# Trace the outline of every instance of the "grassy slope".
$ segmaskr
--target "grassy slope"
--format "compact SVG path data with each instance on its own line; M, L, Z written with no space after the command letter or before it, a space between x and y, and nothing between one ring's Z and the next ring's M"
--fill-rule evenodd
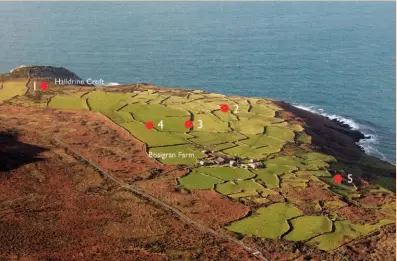
M0 90L0 103L7 101L16 96L25 94L24 93L26 88L25 89L26 80L21 80L17 81L8 81L3 83L3 87Z

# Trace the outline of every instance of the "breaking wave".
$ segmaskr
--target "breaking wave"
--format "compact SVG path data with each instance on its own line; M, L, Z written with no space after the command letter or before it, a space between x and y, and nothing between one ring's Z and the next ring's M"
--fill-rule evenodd
M321 115L326 117L332 120L336 120L341 123L348 125L351 129L359 131L363 134L370 138L360 140L357 144L368 154L379 158L383 160L388 160L383 153L379 151L378 146L379 148L379 138L374 127L359 123L356 121L350 118L338 115L333 114L329 114L324 111L324 109L320 108L314 106L306 105L293 104L295 107Z
M107 86L117 86L122 84L115 82L114 82L110 82L105 85Z

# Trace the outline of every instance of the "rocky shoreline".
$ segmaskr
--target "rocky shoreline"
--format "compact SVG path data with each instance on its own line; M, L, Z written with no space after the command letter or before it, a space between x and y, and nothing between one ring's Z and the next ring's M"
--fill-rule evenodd
M365 152L362 147L357 144L359 141L370 138L370 136L366 136L358 130L353 130L350 126L335 119L330 119L324 116L305 110L296 107L286 102L280 101L274 102L279 106L302 120L306 124L305 129L312 138L313 144L323 149L328 153L334 156L354 160L359 160L360 158Z

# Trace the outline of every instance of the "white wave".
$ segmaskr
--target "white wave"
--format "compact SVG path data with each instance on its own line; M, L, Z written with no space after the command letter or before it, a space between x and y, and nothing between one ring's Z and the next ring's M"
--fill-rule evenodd
M309 105L292 104L294 105L292 106L321 115L328 118L332 120L336 120L341 123L346 124L353 130L359 131L367 137L370 137L367 139L363 139L356 143L365 151L366 154L375 156L383 160L387 160L384 154L378 150L379 143L379 139L375 131L372 127L361 124L353 120L353 119L333 114L329 114L324 111L324 109Z
M362 129L363 126L356 122L352 119L338 115L325 113L323 108L316 108L315 106L303 105L294 105L295 107L308 111L324 116L332 120L337 120L337 121L347 125L352 129L354 130L358 130Z
M117 86L122 84L115 82L114 82L110 82L105 85L107 86Z
M367 139L360 140L357 144L369 155L372 155L377 157L383 160L389 161L384 154L377 149L377 147L379 144L378 137L375 135L371 134L371 138Z
M98 84L94 86L101 87L108 87L121 85L120 83L114 82L105 82L102 84Z

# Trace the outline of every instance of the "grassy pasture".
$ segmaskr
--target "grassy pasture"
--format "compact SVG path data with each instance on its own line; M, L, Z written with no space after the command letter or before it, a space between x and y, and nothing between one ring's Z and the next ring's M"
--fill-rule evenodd
M214 110L213 114L218 117L221 121L226 122L232 121L236 121L238 120L236 116L233 114L229 112L227 113L223 112L219 110L215 111Z
M18 81L17 80L13 81L9 81L3 82L3 87L4 88L0 89L0 103L4 102L16 96L24 94L26 89L25 84L26 84L26 80L22 81Z
M194 169L195 171L209 175L214 177L220 179L227 181L229 180L246 179L250 178L254 175L252 173L245 169L240 168L224 167L200 167L202 168L198 168Z
M287 128L280 127L274 126L267 126L265 131L265 135L278 139L291 142L294 142L294 139L295 135L293 131Z
M189 100L192 100L201 99L205 97L205 95L194 93L192 92L188 97Z
M363 235L366 235L374 231L384 225L396 222L392 220L382 220L377 223L373 225L366 224L362 225L358 224L354 224L347 220L343 221L335 221L335 231L331 233L327 233L314 238L307 243L315 245L322 250L328 251L332 250L338 247L344 243Z
M144 124L148 121L152 121L154 124L154 128L159 131L184 132L189 131L184 127L184 122L190 118L190 117L187 111L170 108L161 105L155 104L148 105L139 103L137 104L129 104L120 110L120 112L127 112L133 115L134 119ZM163 120L163 128L158 124Z
M283 109L281 108L273 103L274 102L269 101L266 105L267 107L277 112L277 111L281 111Z
M159 104L167 98L169 96L162 95L158 95L155 97L150 97L150 99L146 102L149 104Z
M264 130L266 125L270 125L270 123L257 118L250 119L246 118L240 118L240 121L232 121L231 123L231 127L235 130L243 134L260 134L264 133Z
M217 117L211 114L206 113L204 114L194 114L194 122L196 123L193 128L194 131L199 132L228 132L229 130L228 124L225 122L220 121ZM198 121L201 120L202 122L202 128L199 128L199 126Z
M380 220L378 223L374 224L352 224L353 229L360 233L361 235L365 235L369 234L383 226L388 224L392 224L395 223L395 220L383 219L384 220Z
M287 173L282 176L281 179L282 180L281 185L283 187L287 186L305 188L307 187L307 183L309 180L307 179L296 177L296 175L291 173Z
M327 251L332 250L344 243L359 236L360 234L354 230L351 226L351 225L350 221L336 221L335 224L335 231L331 233L324 234L314 238L307 243L310 244L316 245L317 248Z
M187 111L173 108L168 108L168 107L157 104L151 104L151 105L139 103L132 103L134 104L129 104L121 109L120 111L130 112L131 113L145 117L145 118L141 120L146 122L149 116L152 115L158 115L166 117L188 117L189 115Z
M114 122L119 125L123 123L132 122L133 120L132 116L127 112L106 111L105 111L103 112L101 112L101 113L109 118Z
M284 239L292 241L304 241L309 239L317 235L328 232L332 232L332 222L327 217L323 216L303 216L295 219L291 220L292 227L292 231L287 234Z
M257 198L254 198L252 201L257 204L265 204L269 202L270 202L270 200L266 198L262 198L261 197Z
M191 132L190 135L195 136L189 140L193 141L198 144L203 145L209 145L235 141L246 138L242 135L234 132L224 133L219 133L215 132L208 134L210 133L202 132Z
M299 176L299 175L303 175L320 176L331 176L331 174L326 170L317 170L313 171L298 171L294 173Z
M264 169L263 170L270 174L280 175L286 173L290 172L297 169L297 167L288 165L276 164L270 163L274 161L269 160L268 162L267 160L266 168Z
M264 238L276 239L280 238L283 234L289 230L289 226L286 220L300 215L303 213L300 210L289 204L283 203L276 203L263 208L260 208L257 210L250 216L232 223L226 227L228 230L242 234L249 235L253 235Z
M189 137L189 136L182 133L173 133L157 131L153 129L149 130L141 123L134 121L123 123L119 124L131 133L131 134L139 139L145 143L150 147L166 146L171 145L176 145L185 144L189 142L185 139Z
M239 146L224 150L223 151L224 153L232 156L236 155L244 158L245 157L260 159L272 153L280 152L280 148L274 147L267 147L253 148L249 146L243 144L239 144Z
M259 180L263 181L268 188L272 189L279 188L279 180L278 176L272 173L266 168L262 169L254 170L252 172L257 175L256 179Z
M240 143L242 143L251 147L255 147L254 148L258 147L267 146L271 146L277 148L281 148L285 143L285 141L281 140L271 137L264 135L245 135L249 138L245 140L241 140Z
M246 99L242 98L231 98L232 101L234 101L234 104L232 102L230 105L231 110L237 115L238 115L241 113L248 113L250 106ZM239 107L234 106L235 103Z
M213 188L215 184L223 182L223 180L194 171L191 172L191 173L178 179L181 186L185 188L192 189L209 189Z
M336 162L336 159L333 157L332 156L317 152L309 152L311 153L300 154L296 155L298 156L309 161L320 160L326 162Z
M245 192L248 193L244 196L256 195L258 194L258 192L270 193L268 189L265 188L258 183L251 179L249 180L231 181L226 183L218 184L216 187L216 191L224 195L228 195L233 194Z
M275 115L275 111L272 109L263 104L253 104L251 109L250 112L253 113L264 115L268 117L274 117Z
M234 143L227 142L227 143L218 144L210 145L206 145L206 148L212 151L222 151L228 149L229 149L236 146Z
M86 104L85 99L74 96L61 96L59 95L52 98L49 104L49 107L53 108L62 109L69 109L84 110L88 110L88 108Z
M306 166L306 161L300 158L293 156L282 156L271 159L265 162L268 165L290 166L292 166L296 168L302 168Z
M306 160L301 157L291 156L282 156L266 161L266 164L271 165L281 165L294 166L302 170L317 170L329 166L327 163L321 160L317 159L310 160Z
M129 102L131 98L130 95L118 93L112 93L100 91L95 91L86 95L85 98L88 98L88 104L91 109L96 111L103 112L115 111L125 105Z
M195 101L189 101L185 103L173 104L168 103L167 106L168 107L173 108L182 109L190 111L194 113L210 113L211 111L211 109L207 107L206 106L204 103L199 100Z
M165 101L164 102L165 105L173 107L178 106L181 104L183 104L187 102L188 101L185 96L181 97L182 96L170 96L170 98L169 98Z

